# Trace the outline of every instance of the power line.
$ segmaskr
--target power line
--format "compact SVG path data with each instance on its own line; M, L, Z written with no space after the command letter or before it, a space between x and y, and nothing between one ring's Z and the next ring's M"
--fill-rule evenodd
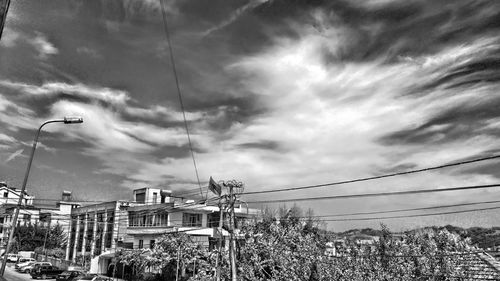
M340 185L373 180L404 175L412 174L445 168L457 166L479 162L488 160L499 159L500 155L494 155L492 156L463 161L447 164L436 166L413 170L394 173L376 176L341 181L321 184L287 188L275 189L259 191L244 192L242 195L258 194L283 192L290 191L308 189L330 186Z
M373 220L394 219L404 218L425 217L430 216L445 215L463 213L476 212L483 211L500 209L500 206L494 206L496 207L492 207L473 209L465 210L453 211L434 213L423 214L407 215L392 216L384 217L376 217L354 218L336 219L332 219L322 220L325 221L333 222L348 221L358 221Z
M165 209L150 211L152 210L144 210L136 211L137 216L138 215L166 214L171 214L180 212L191 211L195 211L207 207L206 205L202 205L203 202L219 200L218 196L208 199L190 203L186 203L181 205L164 208ZM75 217L87 214L91 215L95 213L99 213L104 210L97 211L93 211L85 212L77 214L56 214L53 219L55 221L76 221ZM114 224L115 222L126 221L129 219L128 214L127 216L119 219L108 222L97 222L100 224ZM91 217L87 218L87 222L94 222L95 220ZM37 215L25 209L23 209L33 215ZM169 220L172 221L182 221L180 220ZM81 222L85 221L82 218Z
M428 189L416 190L402 191L392 192L372 193L356 194L342 195L328 196L316 197L295 198L285 199L271 199L267 200L247 201L247 203L254 203L252 204L261 203L278 203L289 202L306 201L321 200L332 199L330 200L339 199L361 198L366 197L375 197L386 196L403 195L427 193L447 192L451 191L470 190L483 189L495 187L499 187L500 184L490 184L488 185L480 185L466 186L446 188L436 189Z
M332 256L332 258L350 258L354 257L359 258L380 257L381 256L389 258L407 258L430 257L459 257L463 256L467 257L473 255L484 253L484 250L476 250L478 251L457 252L443 253L421 254L412 254L408 255L400 254L387 254L378 253L370 254L348 255L350 254L336 256Z
M0 10L3 10L3 14L0 14L0 39L1 39L4 27L6 21L7 13L9 9L10 4L10 0L6 0L3 6L4 7L0 6Z
M343 216L366 215L381 214L388 213L405 212L412 211L429 210L433 209L448 208L454 207L467 206L483 204L487 204L500 203L500 200L497 200L493 201L487 201L477 202L463 203L446 205L442 205L425 207L413 208L399 209L380 211L364 212L346 213L326 215L319 215L309 216L312 217L320 218L323 217L338 217ZM302 217L305 218L309 218L307 217Z
M176 66L174 58L173 49L171 42L167 19L166 11L163 0L159 0L160 2L162 12L163 26L167 43L169 48L169 52L170 58L172 65L172 70L174 75L176 87L180 104L181 109L182 111L184 124L187 135L188 141L189 146L195 170L196 176L200 191L201 196L203 197L203 192L200 181L192 144L189 131L183 102L182 97Z

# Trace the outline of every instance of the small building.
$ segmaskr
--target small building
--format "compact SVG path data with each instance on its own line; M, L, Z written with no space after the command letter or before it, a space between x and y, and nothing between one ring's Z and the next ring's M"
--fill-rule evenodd
M36 206L40 209L40 225L46 227L50 227L59 224L62 228L64 234L69 238L70 228L70 216L73 209L78 208L83 204L78 202L74 202L70 191L63 191L61 201L58 201L55 206L40 205Z
M89 205L71 209L70 232L66 250L66 259L75 262L78 255L84 256L89 255L92 257L116 248L118 242L122 242L126 234L127 216L128 215L126 210L129 206L130 202L121 200Z
M222 233L224 240L229 239L229 234L226 230L218 229L220 222L220 215L219 206L173 197L171 191L157 188L147 188L133 190L133 202L117 201L86 206L72 210L72 229L68 257L74 260L77 254L93 253L89 272L103 274L108 273L117 249L152 249L160 237L169 233L182 232L191 236L193 240L198 242L206 247L214 247ZM239 204L235 204L235 216L238 223L252 216L256 215L258 211ZM97 245L101 245L99 251ZM223 219L227 219L226 214Z
M20 189L8 186L6 182L0 182L0 249L5 249L13 222L12 222L15 211L19 202L20 194ZM23 195L23 199L21 203L23 207L20 210L17 222L18 225L24 225L38 223L40 214L39 209L33 206L33 202L34 196L31 196L25 191Z
M6 182L0 182L0 205L7 204L18 204L20 195L20 189L18 189L14 187L8 186ZM30 196L25 190L24 192L22 204L24 206L29 205L33 205L33 202L34 196Z

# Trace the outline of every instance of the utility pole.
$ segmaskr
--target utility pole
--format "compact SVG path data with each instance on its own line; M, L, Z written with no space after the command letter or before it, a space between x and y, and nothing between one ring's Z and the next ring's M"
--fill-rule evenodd
M83 122L82 117L64 117L64 119L59 119L49 120L43 123L38 129L35 135L31 152L24 178L21 189L19 193L19 199L14 213L12 218L12 222L10 227L10 231L9 238L6 249L4 253L4 259L1 267L0 268L0 275L3 276L7 262L7 257L11 249L13 241L20 209L23 204L24 195L26 188L27 183L37 144L42 128L46 125L52 123L77 124Z
M230 242L229 247L230 253L231 275L231 280L233 281L237 281L236 255L236 246L234 234L235 227L234 222L234 206L235 200L234 189L233 191L234 186L233 185L229 185L229 197L230 219Z
M7 13L10 5L10 0L0 0L0 39L1 39L4 27L6 20Z
M237 199L237 195L239 195L243 190L243 183L233 180L224 182L224 186L229 187L229 191L228 205L230 218L229 224L230 223L229 229L230 235L230 240L229 249L230 253L231 275L231 281L237 281L236 251L235 228L235 221L234 206Z
M51 219L49 219L48 224L48 225L45 231L45 235L43 247L43 252L45 257L44 258L45 261L47 261L47 254L46 245L48 236L51 229L50 227L51 225Z
M222 241L224 238L222 229L223 225L223 219L224 211L221 200L219 200L219 217L220 215L219 222L219 226L218 231L220 236L218 242L218 252L216 260L216 281L220 281L221 279L221 270L219 265L222 261Z
M229 214L229 231L230 235L229 254L231 269L231 281L237 281L236 251L235 228L235 221L234 206L238 196L243 190L243 183L233 180L222 182L222 185L228 189L228 194L222 196L222 187L210 177L208 189L220 197L219 206L219 210L220 214L219 223L220 238L218 242L219 251L216 262L216 281L221 281L221 268L220 264L222 263L222 244L223 234L222 230L223 222L223 216L224 206L226 207ZM223 198L225 202L223 203Z

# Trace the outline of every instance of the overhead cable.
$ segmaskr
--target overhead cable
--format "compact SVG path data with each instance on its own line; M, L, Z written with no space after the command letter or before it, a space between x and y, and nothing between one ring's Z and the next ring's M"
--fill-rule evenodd
M181 109L182 111L184 124L188 140L190 150L195 171L197 180L199 187L201 196L203 197L203 192L199 177L198 170L195 158L192 144L188 126L183 102L182 97L176 66L174 58L173 49L171 42L167 19L166 11L165 6L163 0L159 0L160 2L162 14L163 24L166 39L168 46L170 59L172 64L172 70L174 75L176 87L180 104Z
M336 222L347 221L359 221L374 220L395 219L404 218L425 217L429 216L448 215L453 214L466 213L484 211L500 209L500 206L494 206L496 207L478 208L477 209L461 210L444 212L434 213L421 214L409 215L400 215L396 216L378 217L374 217L354 218L332 219L327 219L322 221Z
M430 189L412 190L391 192L373 193L352 194L315 197L287 198L289 199L271 199L265 200L247 201L247 203L260 203L258 204L267 203L277 203L292 202L305 201L324 200L347 199L355 198L372 197L392 196L399 195L419 194L426 193L431 193L446 192L466 190L473 190L491 188L496 187L500 187L500 184L490 184L486 185L477 185L456 187L436 189Z
M375 176L335 182L313 185L309 185L296 187L276 189L272 189L259 191L255 191L245 192L241 194L243 195L273 193L290 191L308 189L339 185L373 180L404 175L412 174L445 168L457 166L490 160L499 159L500 155L494 155L486 157L478 158L474 159L436 166L419 169L400 172Z

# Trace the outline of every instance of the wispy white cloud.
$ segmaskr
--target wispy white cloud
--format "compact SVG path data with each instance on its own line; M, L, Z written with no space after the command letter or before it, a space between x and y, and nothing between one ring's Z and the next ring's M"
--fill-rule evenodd
M418 167L430 166L475 156L485 151L499 148L494 136L485 135L464 140L452 139L442 143L385 145L378 140L393 132L420 126L445 110L495 97L491 95L497 91L494 85L465 88L458 91L444 87L431 88L431 93L408 95L408 91L422 86L443 74L443 70L460 66L497 43L490 38L480 38L468 44L445 47L433 55L421 55L389 64L382 60L344 62L340 60L326 63L324 59L325 48L331 54L340 54L348 31L332 27L320 33L315 28L302 28L300 39L276 39L275 46L256 54L245 57L228 67L228 72L241 74L242 91L254 93L267 108L266 113L252 118L249 122L236 124L226 133L224 138L205 127L197 127L199 134L211 136L203 141L208 151L196 154L201 178L206 180L210 175L220 179L238 178L249 184L248 188L255 190L263 188L293 186L328 182L371 175L385 169L410 163ZM408 188L439 187L494 182L496 177L489 175L457 175L448 170L419 176L385 181L368 185L354 185L347 187L358 192L369 190L396 190ZM139 182L150 181L165 181L165 175L174 175L185 182L184 188L191 188L194 175L191 159L166 157L160 162L146 163L135 173L128 177ZM279 149L242 149L242 144L261 142L276 143ZM311 194L324 195L325 190L315 190ZM437 126L428 129L439 131Z
M89 47L83 46L81 46L76 49L77 53L82 54L80 55L85 55L85 56L93 58L98 58L102 56L94 49Z
M9 48L17 47L20 43L26 44L34 48L36 52L39 59L45 60L51 56L58 54L59 52L58 48L52 43L48 39L46 35L40 32L35 32L35 35L31 35L25 32L19 31L18 30L6 27L3 34L2 41L0 42L0 46L4 47Z
M60 52L59 51L52 43L48 41L47 36L39 32L37 32L36 36L30 39L29 41L38 52L38 54L39 58L43 59L47 59L49 56L58 54Z
M128 93L120 90L103 87L95 87L83 84L69 84L61 82L47 82L39 86L20 82L14 82L7 80L0 81L0 86L2 86L17 90L27 95L42 96L52 96L63 93L80 97L103 101L113 104L120 105L124 105L131 99Z
M149 119L161 119L167 121L175 121L179 122L184 120L181 112L171 107L162 106L158 105L153 106L148 108L144 108L128 106L124 108L124 112L131 116L140 118ZM194 112L186 111L186 120L189 121L199 120L204 117L203 112Z
M214 32L223 28L229 25L234 22L243 14L249 10L250 10L264 3L270 1L268 0L250 0L248 3L241 7L237 9L232 13L231 13L229 17L221 22L215 26L203 32L203 36L207 36Z
M6 159L4 163L7 163L11 161L22 154L24 150L25 149L19 149L14 152Z
M9 100L4 96L0 93L0 121L4 123L6 128L12 131L16 131L20 128L28 129L33 128L33 121L38 120L35 116L34 112L30 109L26 107L21 106Z
M0 46L1 46L8 48L16 47L18 39L21 37L21 34L18 32L14 30L7 27L5 27L3 32L2 35L2 39L0 42Z
M13 137L2 133L0 133L0 142L5 143L15 143L16 141L17 140Z

